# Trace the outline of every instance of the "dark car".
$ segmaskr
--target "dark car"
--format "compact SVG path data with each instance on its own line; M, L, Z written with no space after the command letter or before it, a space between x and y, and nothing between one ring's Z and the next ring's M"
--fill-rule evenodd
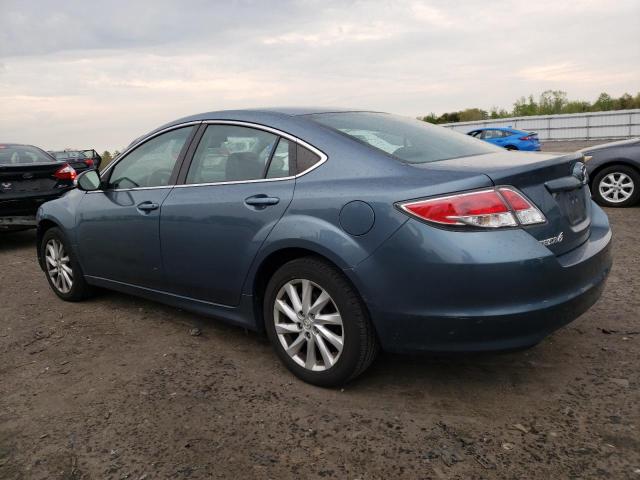
M395 352L500 350L532 346L585 311L600 297L611 263L609 249L611 233L605 213L591 201L581 154L514 153L425 122L374 112L273 109L205 113L172 122L139 139L99 175L95 170L78 175L78 188L38 210L38 249L41 265L54 292L65 301L82 300L94 285L135 294L219 318L250 329L265 330L282 362L301 379L320 385L336 385L360 375L373 360L379 348Z
M0 231L17 230L36 226L35 217L37 209L42 203L58 197L73 187L77 172L69 163L57 160L47 153L34 145L6 144L0 144Z
M538 135L536 132L531 132L514 129L510 127L486 127L488 128L475 129L466 134L471 136L510 150L535 151L541 151Z
M102 159L100 155L94 149L90 149L86 150L74 150L52 151L47 152L57 159L63 161L74 163L82 163L85 165L76 165L76 169L80 172L86 169L92 168L99 169Z
M593 198L601 205L609 207L627 207L637 204L640 199L640 138L613 142L586 148L580 151L587 157L586 167L589 174Z

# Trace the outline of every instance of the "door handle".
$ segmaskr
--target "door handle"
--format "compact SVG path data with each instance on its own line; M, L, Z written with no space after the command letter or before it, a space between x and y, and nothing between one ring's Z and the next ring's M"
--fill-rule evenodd
M256 207L261 208L268 206L275 205L279 203L279 198L275 197L270 197L263 194L252 196L245 199L245 204Z
M156 203L148 201L146 201L137 205L137 209L144 212L149 212L155 210L159 208L159 205Z

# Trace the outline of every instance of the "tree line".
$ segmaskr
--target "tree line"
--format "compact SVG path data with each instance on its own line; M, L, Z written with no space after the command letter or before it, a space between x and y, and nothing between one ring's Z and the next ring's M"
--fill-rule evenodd
M109 163L121 153L117 150L115 150L112 154L110 151L106 150L101 154L102 162L101 160L100 170L104 169Z
M515 101L511 110L495 107L488 111L478 108L468 108L464 110L444 113L440 115L433 113L418 118L424 121L435 124L461 122L526 116L576 113L634 109L640 107L640 92L633 96L626 93L616 99L605 92L601 93L595 102L579 100L569 100L566 92L559 90L547 90L542 93L536 101L533 95L522 97Z

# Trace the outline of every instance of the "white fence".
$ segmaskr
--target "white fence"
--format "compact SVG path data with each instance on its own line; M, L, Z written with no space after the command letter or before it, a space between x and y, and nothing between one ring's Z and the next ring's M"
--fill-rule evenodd
M452 123L441 125L448 128L465 133L477 128L496 126L497 127L510 127L521 130L537 132L540 140L548 141L559 140L583 140L620 139L640 136L640 109L553 115L504 118L500 119Z

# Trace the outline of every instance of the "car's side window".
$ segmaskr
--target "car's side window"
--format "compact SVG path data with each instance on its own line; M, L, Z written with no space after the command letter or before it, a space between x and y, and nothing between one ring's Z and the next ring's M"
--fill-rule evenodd
M279 178L291 175L291 165L295 158L296 148L296 144L281 137L273 155L267 171L266 178Z
M493 138L493 131L491 130L484 130L482 134L482 138L485 139L489 139Z
M308 149L300 145L297 145L296 160L296 174L299 174L307 170L316 164L321 161L321 157L316 154Z
M502 137L508 137L513 135L515 133L508 131L502 131L501 134L502 132Z
M278 136L268 132L252 128L234 125L215 124L208 126L194 154L186 179L186 184L211 183L260 179L264 177L266 167L276 145Z
M108 189L126 189L131 188L168 186L181 151L185 144L193 128L193 126L176 129L157 136L146 142L128 154L114 166L109 177Z

